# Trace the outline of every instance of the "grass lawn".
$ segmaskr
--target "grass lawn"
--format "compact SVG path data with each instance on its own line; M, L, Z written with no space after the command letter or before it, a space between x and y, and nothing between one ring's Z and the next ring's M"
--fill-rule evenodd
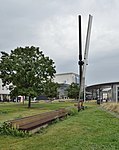
M101 109L96 104L90 103L85 104L89 107L83 111L80 111L77 115L68 117L68 118L63 121L59 121L58 123L50 125L50 126L43 130L43 131L44 132L35 134L30 137L24 138L8 136L0 136L0 150L119 150L119 119L112 116L112 115ZM2 121L7 120L4 118L10 119L20 115L23 116L26 114L29 115L44 111L49 111L54 109L58 109L60 107L64 107L68 106L73 105L72 103L68 103L62 102L64 103L42 104L34 104L32 109L26 109L26 106L24 106L16 104L0 104L0 112L3 112L3 113L0 114L0 121L2 118ZM4 112L5 110L6 112L5 114Z
M50 103L46 103L40 102L42 103L33 103L31 106L31 108L27 108L28 106L28 104L24 103L26 104L18 103L0 103L0 122L3 122L8 120L15 119L27 116L38 114L45 112L48 112L49 111L58 109L64 107L72 106L73 104L74 103L64 102L60 102Z

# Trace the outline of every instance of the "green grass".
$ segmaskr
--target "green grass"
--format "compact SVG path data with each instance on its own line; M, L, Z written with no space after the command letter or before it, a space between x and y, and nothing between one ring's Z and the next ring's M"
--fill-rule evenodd
M27 108L27 105L29 104L15 103L0 103L0 122L3 122L9 120L23 117L37 114L50 111L53 110L55 110L63 107L67 107L73 105L73 103L63 102L64 103L59 102L61 103L33 103L31 108Z
M102 110L96 105L92 103L90 104L90 103L85 105L89 106L84 111L80 111L77 115L69 117L63 121L59 121L59 122L49 126L48 128L44 129L42 133L38 133L33 135L30 137L22 138L18 137L6 136L0 136L0 150L27 150L25 149L32 150L118 150L119 148L119 119L114 117L110 114L108 114L108 112ZM69 103L55 103L53 104L35 104L32 109L34 112L38 110L40 111L40 108L47 110L51 110L55 108L57 109L60 107L73 105ZM9 104L5 104L7 108L9 117L10 117L10 114L14 115L15 111L15 110L19 112L27 112L26 107L21 107L14 108L14 104L7 105ZM5 110L5 105L3 109L0 104L0 110Z

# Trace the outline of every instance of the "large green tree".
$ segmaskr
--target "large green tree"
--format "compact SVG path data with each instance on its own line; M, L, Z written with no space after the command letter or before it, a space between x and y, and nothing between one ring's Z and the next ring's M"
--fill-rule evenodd
M36 47L33 46L29 47L23 47L25 48L19 47L13 50L12 49L10 54L9 54L5 52L1 52L2 56L1 55L0 66L0 77L2 80L4 85L10 85L11 83L11 94L16 96L19 95L29 96L29 100L28 107L31 107L31 98L35 96L44 92L44 86L45 84L50 82L56 72L53 60L48 57L44 56L43 52L39 50L39 47Z

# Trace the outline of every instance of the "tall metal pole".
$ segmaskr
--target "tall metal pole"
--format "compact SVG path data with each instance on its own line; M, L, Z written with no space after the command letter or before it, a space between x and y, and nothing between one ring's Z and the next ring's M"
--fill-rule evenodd
M79 60L78 65L79 63L79 76L80 82L79 83L80 87L79 92L78 107L78 112L80 108L80 101L82 86L82 68L83 64L82 57L82 45L81 32L81 15L78 16L79 22Z
M80 84L81 86L81 82L82 70L82 63L81 65L82 61L82 44L81 31L81 15L79 15L79 65L80 79Z
M85 88L85 79L86 69L86 65L88 65L88 55L89 49L90 37L91 33L92 21L93 18L90 14L89 17L88 25L87 29L87 33L85 47L84 57L84 61L83 74L83 78L82 76L83 80L83 84L84 94L84 103L85 101L85 93L86 95Z

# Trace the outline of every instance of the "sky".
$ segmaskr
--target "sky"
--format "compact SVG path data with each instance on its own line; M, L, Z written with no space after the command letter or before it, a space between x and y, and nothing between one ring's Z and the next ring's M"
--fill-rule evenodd
M88 65L86 71L86 84L89 85L100 83L109 82L119 81L119 0L55 0L26 0L22 1L18 0L0 0L0 50L2 51L9 52L17 47L34 46L38 47L42 50L45 55L50 57L55 63L57 73L64 73L71 72L78 73L79 66L78 65L78 15L81 15L82 19L82 37L83 53L84 51L88 20L89 14L93 16L91 36L90 43L88 59Z

